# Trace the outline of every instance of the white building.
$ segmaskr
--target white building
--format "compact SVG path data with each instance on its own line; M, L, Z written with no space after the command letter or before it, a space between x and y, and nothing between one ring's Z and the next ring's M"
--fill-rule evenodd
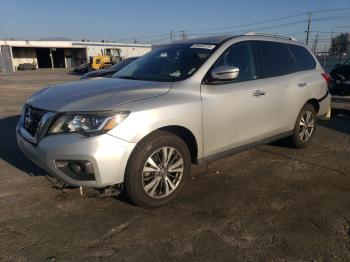
M20 40L0 40L0 72L12 72L16 71L19 65L25 63L30 63L34 65L38 68L51 68L52 66L55 68L73 68L88 61L90 57L103 54L104 50L109 48L118 49L122 58L126 58L136 56L140 56L150 51L151 49L151 45L143 44L129 44L121 43L99 42L65 41L42 41Z

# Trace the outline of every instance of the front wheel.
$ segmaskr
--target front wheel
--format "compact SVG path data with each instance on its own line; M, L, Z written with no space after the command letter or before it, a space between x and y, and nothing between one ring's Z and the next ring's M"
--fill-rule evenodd
M124 191L131 202L139 206L149 208L155 208L163 205L169 202L176 197L183 187L184 183L190 172L190 154L186 144L181 138L168 132L161 131L157 131L144 139L136 147L129 160L125 175Z
M305 147L310 144L315 132L316 128L316 112L314 107L310 104L306 104L302 109L299 114L295 125L292 137L291 136L292 143L296 148L300 148Z

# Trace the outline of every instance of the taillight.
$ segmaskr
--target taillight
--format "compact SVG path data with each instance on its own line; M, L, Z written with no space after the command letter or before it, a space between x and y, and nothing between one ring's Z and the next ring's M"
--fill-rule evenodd
M322 76L326 82L328 87L329 87L329 86L331 82L331 76L329 74L324 72L323 74L322 72Z

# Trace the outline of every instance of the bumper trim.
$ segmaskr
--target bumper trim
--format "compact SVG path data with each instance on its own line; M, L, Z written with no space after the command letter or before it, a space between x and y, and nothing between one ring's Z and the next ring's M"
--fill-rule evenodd
M137 143L130 143L107 134L89 138L83 138L77 134L48 136L44 138L36 145L32 144L21 135L19 128L17 128L17 142L20 149L24 154L28 158L37 165L59 180L71 185L78 186L93 187L100 188L121 183L124 181L124 173L130 155L136 144ZM60 159L69 160L74 160L87 161L91 162L95 177L95 180L84 181L75 179L64 173L56 166L55 161Z

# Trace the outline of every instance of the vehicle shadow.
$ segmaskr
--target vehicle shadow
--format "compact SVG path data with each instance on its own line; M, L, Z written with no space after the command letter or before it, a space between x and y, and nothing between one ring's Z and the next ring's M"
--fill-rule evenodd
M0 152L0 158L8 163L13 166L19 169L30 176L48 176L48 173L43 170L35 165L23 155L17 145L16 136L16 130L15 132L17 121L18 123L19 115L5 118L0 119L0 137L3 138L1 143Z
M332 108L332 112L331 119L329 120L319 120L317 121L318 125L334 130L340 132L350 135L350 110L341 108ZM294 147L289 138L285 138L269 143L269 145L280 147L290 148L294 148Z
M331 119L329 120L319 120L318 123L320 125L327 128L340 132L350 135L350 110L342 108L332 108L332 112Z
M77 72L72 71L68 72L68 74L76 76L82 76L86 73L83 73Z

